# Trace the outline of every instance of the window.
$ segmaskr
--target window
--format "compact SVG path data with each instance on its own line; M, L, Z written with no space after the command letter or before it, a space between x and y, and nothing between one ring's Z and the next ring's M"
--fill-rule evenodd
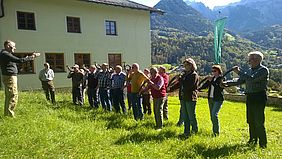
M121 65L121 54L108 54L108 60L109 66L114 67L117 65Z
M80 20L80 18L74 17L67 17L67 32L74 33L81 33Z
M35 18L34 13L24 12L17 11L17 15L18 29L31 30L36 30L35 22Z
M29 62L21 63L17 63L18 71L19 74L33 74L35 73L34 66L34 61L27 61ZM31 53L14 53L15 56L19 58L23 58L27 56L31 56L33 54Z
M75 53L74 55L75 63L78 64L81 68L84 64L84 66L89 67L91 62L90 61L90 54L83 54Z
M64 62L64 54L62 53L46 53L45 55L46 63L47 61L50 65L50 66L54 71L55 72L63 72L65 71L64 67L65 69L64 65L65 67Z
M106 35L117 35L116 24L116 22L114 21L107 21L105 22L106 28Z

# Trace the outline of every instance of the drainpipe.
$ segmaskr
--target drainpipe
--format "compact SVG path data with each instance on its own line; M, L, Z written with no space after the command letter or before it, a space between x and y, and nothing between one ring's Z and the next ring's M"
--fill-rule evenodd
M4 0L0 0L0 18L4 17Z

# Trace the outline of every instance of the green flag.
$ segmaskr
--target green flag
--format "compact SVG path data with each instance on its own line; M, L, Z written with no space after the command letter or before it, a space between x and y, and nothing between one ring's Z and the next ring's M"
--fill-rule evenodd
M228 18L224 17L226 18L222 18L215 21L214 39L214 63L216 64L220 64L221 62L221 43L224 30L225 20Z

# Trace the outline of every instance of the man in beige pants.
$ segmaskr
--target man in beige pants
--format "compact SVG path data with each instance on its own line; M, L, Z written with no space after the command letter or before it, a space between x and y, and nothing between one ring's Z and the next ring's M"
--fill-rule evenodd
M1 50L0 56L0 60L2 75L2 81L4 85L5 89L5 100L4 115L14 117L15 115L15 110L18 99L17 78L18 71L16 63L23 63L25 62L34 60L35 58L36 57L40 55L39 53L34 53L30 56L25 57L23 58L19 58L13 55L16 49L15 44L16 43L10 40L6 40L4 43L4 48L5 49Z

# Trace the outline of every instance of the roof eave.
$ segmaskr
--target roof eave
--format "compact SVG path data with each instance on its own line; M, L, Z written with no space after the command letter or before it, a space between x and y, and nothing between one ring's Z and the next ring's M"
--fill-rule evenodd
M86 0L78 0L81 1L91 3L101 4L106 5L118 7L120 7L134 9L139 10L150 11L150 13L155 13L163 15L165 12L159 9L152 8L147 6L145 6L149 8L147 9L134 7L126 6L115 4L111 4L102 2L98 2Z

